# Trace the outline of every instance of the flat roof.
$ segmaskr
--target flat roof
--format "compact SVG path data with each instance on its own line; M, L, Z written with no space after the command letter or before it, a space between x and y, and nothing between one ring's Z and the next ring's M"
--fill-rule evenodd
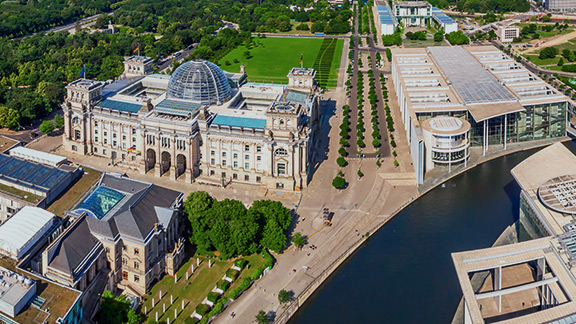
M249 118L244 117L230 116L218 114L212 122L212 125L219 125L225 127L229 126L232 127L253 128L256 129L264 129L267 120L263 119Z
M20 159L2 154L0 154L0 179L8 183L26 188L31 190L35 190L43 192L48 192L68 175L69 167L65 166L55 167L43 165L38 163Z
M482 293L476 292L471 282L470 274L496 268L502 268L520 264L544 258L547 268L551 271L546 274L541 282L556 283L561 288L567 299L559 305L529 313L501 313L507 315L497 323L519 323L532 324L541 323L576 314L576 280L573 273L566 267L567 255L558 249L560 245L558 239L551 237L547 237L514 244L462 252L452 253L452 259L464 297L472 323L486 323L479 306L478 299ZM508 295L521 287L511 287L494 290L494 295ZM552 289L555 294L560 291Z
M37 323L39 322L56 323L57 319L66 316L67 314L76 303L82 294L80 291L55 283L40 276L37 276L31 273L25 272L16 268L15 261L7 258L0 258L0 266L21 274L35 281L37 286L36 296L40 297L44 301L40 308L32 307L26 307L17 315L13 318L16 322L23 323ZM50 312L45 312L46 308Z
M97 104L96 106L113 110L123 111L133 113L138 113L139 111L145 103L133 103L121 101L110 99L105 99Z
M562 175L549 179L538 188L538 195L540 199L547 207L563 213L576 214L576 174L571 174L569 175Z
M497 81L495 77L485 70L473 56L461 47L429 47L428 50L443 72L450 81L458 94L466 104L484 103L493 102L505 102L516 101L516 97Z

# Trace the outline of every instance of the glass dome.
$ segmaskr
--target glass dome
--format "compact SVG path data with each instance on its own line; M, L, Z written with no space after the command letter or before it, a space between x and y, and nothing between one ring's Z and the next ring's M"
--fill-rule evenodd
M169 82L167 93L168 98L177 99L189 100L203 104L214 104L218 105L222 104L230 99L232 94L231 88L223 71L217 66L210 62L202 60L186 62L175 70Z

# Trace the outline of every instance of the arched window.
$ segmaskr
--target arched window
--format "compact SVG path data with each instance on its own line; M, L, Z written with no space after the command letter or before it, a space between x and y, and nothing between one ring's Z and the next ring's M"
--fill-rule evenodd
M286 150L282 148L280 148L276 150L275 153L276 156L287 156L288 154Z

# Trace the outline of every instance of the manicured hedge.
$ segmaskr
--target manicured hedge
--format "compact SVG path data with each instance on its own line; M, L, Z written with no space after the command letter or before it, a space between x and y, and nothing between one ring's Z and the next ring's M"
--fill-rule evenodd
M222 279L218 281L216 286L220 289L224 291L225 291L229 288L230 284L230 283Z
M210 307L208 305L204 304L199 304L196 308L196 313L197 313L203 316L204 315L210 311Z
M213 302L211 303L216 303L220 296L218 293L214 292L209 292L207 298L207 300Z
M241 269L245 269L244 268L248 262L247 260L243 259L237 259L234 263L235 266Z
M231 280L236 280L239 274L237 273L239 272L233 269L228 269L226 273L226 275L227 277L233 279Z

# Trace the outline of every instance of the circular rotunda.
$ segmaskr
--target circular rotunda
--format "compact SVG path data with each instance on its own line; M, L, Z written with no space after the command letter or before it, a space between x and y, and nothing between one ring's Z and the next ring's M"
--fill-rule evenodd
M170 79L167 92L167 98L174 99L187 100L207 105L220 105L228 101L232 95L232 90L225 74L219 67L212 63L204 60L197 60L184 63L175 70Z

